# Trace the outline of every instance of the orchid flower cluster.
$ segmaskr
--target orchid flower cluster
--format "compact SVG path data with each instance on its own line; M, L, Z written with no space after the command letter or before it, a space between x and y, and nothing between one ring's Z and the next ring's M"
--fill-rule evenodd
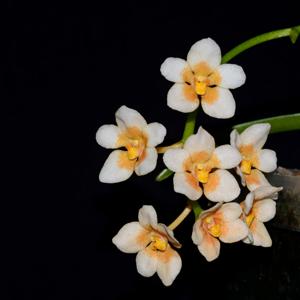
M269 247L273 244L264 223L272 219L276 212L276 200L281 187L273 187L263 174L273 172L277 167L276 152L263 148L271 128L270 124L266 123L255 124L240 132L233 130L230 136L230 144L216 146L214 138L202 125L195 134L191 134L184 142L166 147L158 147L164 140L167 130L161 123L148 123L138 111L122 105L115 114L117 125L103 125L97 130L96 139L100 146L110 149L117 149L110 153L101 170L99 178L102 183L117 183L128 179L134 173L139 176L146 175L155 169L159 153L163 153L163 161L167 168L174 173L173 179L174 191L188 197L188 204L180 216L169 226L159 223L155 209L149 205L142 206L138 213L138 220L125 224L111 241L124 253L137 253L136 259L137 271L147 278L157 273L164 285L170 286L181 270L182 262L177 250L182 246L174 235L174 230L196 206L197 212L190 238L207 261L213 261L219 256L221 243L232 243L240 241L256 246ZM201 106L205 113L213 118L225 119L233 117L237 108L231 91L245 84L246 76L241 66L233 64L221 64L221 49L214 40L207 38L195 43L188 53L186 61L180 58L167 58L161 65L161 73L165 78L173 83L167 95L167 106L183 113L193 113ZM198 200L208 199L208 209L202 209ZM248 193L245 199L240 199L241 187L248 189ZM240 185L237 180L240 176Z

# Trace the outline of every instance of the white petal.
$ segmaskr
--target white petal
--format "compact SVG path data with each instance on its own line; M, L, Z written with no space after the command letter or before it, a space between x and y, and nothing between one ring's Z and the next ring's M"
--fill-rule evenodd
M221 52L220 48L215 41L210 38L205 38L195 43L191 48L187 56L187 60L192 69L198 64L202 62L205 62L213 69L220 65L221 61Z
M261 186L270 186L270 184L263 174L263 173L256 169L252 169L250 174L248 175L244 175L247 187L250 191L254 191L257 188Z
M213 237L209 234L207 233L204 237L201 242L198 246L198 249L202 255L206 258L207 261L212 261L218 257L220 252L220 244L219 240Z
M129 127L136 127L142 130L147 124L145 120L140 113L133 109L126 107L128 106L122 105L117 111L115 115L116 117L116 121L118 125L121 129L125 129Z
M270 124L266 123L262 123L258 124L255 124L247 128L240 134L240 138L243 145L247 145L251 144L257 149L261 149L265 143L267 139L269 132L271 128Z
M249 244L253 244L254 241L252 233L249 229L248 232L248 236L242 241Z
M247 216L251 210L253 206L254 196L254 192L249 192L251 193L248 193L244 202L245 208L244 207L244 212Z
M164 153L163 160L166 166L171 170L175 172L184 172L184 162L189 159L189 153L184 149L169 149Z
M198 182L191 174L187 173L175 173L173 181L174 187L175 192L180 193L185 195L191 200L195 200L199 199L202 195L202 190L200 187Z
M221 146L220 146L215 149L213 154L215 155L218 161L216 167L223 169L230 169L236 167L240 163L242 158L240 152L235 148L229 145L223 145Z
M209 175L208 182L204 186L204 193L206 197L210 200L214 202L228 202L233 200L238 197L240 193L240 189L238 184L232 174L231 174L226 170L219 169L221 170L217 170Z
M253 244L254 240L253 242L253 237L251 233L251 239L249 235L244 239L243 240L244 243L249 244Z
M278 198L278 192L282 190L284 188L280 187L276 187L269 185L265 186L262 186L258 188L253 191L256 200L260 200L262 199L269 198L274 200Z
M208 209L205 210L200 213L199 218L199 219L203 220L208 216L217 212L222 205L225 205L221 202L220 202L218 203L217 203Z
M230 142L231 146L235 147L236 148L240 147L241 141L240 142L240 137L238 131L235 129L231 132L230 137Z
M268 232L264 224L261 222L257 220L254 220L251 226L251 230L253 238L253 245L258 246L267 247L271 247L272 245L272 241Z
M183 75L184 71L189 70L190 68L187 62L183 59L179 58L170 57L165 60L161 66L160 70L162 75L168 80L172 82L180 83L184 83L184 80Z
M246 79L246 76L242 68L242 67L239 66L235 64L221 64L216 70L219 74L221 77L221 81L219 85L220 86L224 88L233 89L237 88L244 84Z
M150 237L148 235L148 231L143 228L139 223L140 222L132 222L126 224L121 228L117 234L112 240L113 243L117 246L120 251L127 253L135 253L145 248L150 241Z
M168 240L173 246L177 248L181 248L182 246L179 241L175 238L173 230L169 229L165 224L159 223L155 228L158 232L162 233L162 235L166 236Z
M144 132L145 132L148 138L147 145L149 147L154 147L163 142L167 132L165 127L162 124L155 122L147 125L145 129L144 127Z
M135 169L136 174L139 176L145 175L151 172L155 169L157 162L158 155L156 149L151 147L152 148L149 147L144 150L144 155L143 159L137 162Z
M118 141L119 136L121 133L120 129L117 126L113 125L102 125L98 130L96 134L96 140L99 145L105 148L112 149L119 148L117 147L123 146L119 144Z
M239 166L238 165L235 169L238 176L240 177L242 186L246 186L246 184L245 177Z
M167 105L171 108L178 111L185 113L188 113L193 111L198 108L199 104L199 100L197 96L191 89L192 89L189 85L185 84L176 83L169 89L167 97ZM185 92L190 90L192 92L188 93L187 92Z
M227 89L215 87L214 89L217 89L217 98L213 101L206 101L205 99L205 95L202 99L201 104L204 112L208 115L212 117L223 119L225 119L233 117L235 113L236 106L235 101L231 92Z
M129 160L127 156L127 151L115 150L109 155L102 168L100 172L99 179L101 182L106 183L115 183L120 182L126 180L132 175L134 167L134 163Z
M166 260L164 256L162 259L158 259L157 268L157 273L159 277L162 281L165 286L170 286L173 282L181 270L182 264L181 258L177 252L170 248L165 252L169 252L168 253L164 253L167 259Z
M223 224L222 228L222 232L219 238L222 242L229 243L233 243L241 240L247 237L248 235L248 231L249 231L247 226L242 220L238 219L237 220Z
M274 218L274 217L276 213L276 202L270 199L264 199L266 200L262 200L255 202L255 216L258 220L262 222L266 222Z
M149 277L153 276L157 269L157 257L155 253L155 251L151 250L149 246L147 248L139 252L138 253L136 257L136 264L138 273L142 275L142 276Z
M193 240L194 244L199 245L201 242L204 236L204 233L201 224L202 224L201 220L198 219L194 224L192 234L192 242Z
M199 127L197 134L191 135L186 141L184 145L184 149L186 150L191 154L195 153L196 152L203 152L203 151L207 152L210 156L213 152L215 148L215 142L213 136L209 134L206 130L201 127Z
M156 227L157 225L157 215L155 210L153 206L149 205L143 205L143 207L139 210L138 217L139 222L143 227L148 228L149 226Z
M261 149L263 150L259 151L258 157L258 161L254 161L254 167L264 172L268 172L267 173L275 171L275 170L277 167L277 159L275 151L267 149Z
M218 217L220 214L220 218L225 222L233 221L237 219L241 216L242 212L242 210L241 206L237 203L225 203L227 204L223 204L216 213Z

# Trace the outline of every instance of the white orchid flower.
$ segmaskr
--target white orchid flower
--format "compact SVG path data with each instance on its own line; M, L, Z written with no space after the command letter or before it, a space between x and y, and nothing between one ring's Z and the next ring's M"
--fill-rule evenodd
M205 196L210 200L214 202L226 202L234 200L240 193L240 188L235 178L226 169L230 169L235 167L241 162L241 155L235 148L229 145L223 145L215 148L215 143L214 139L207 131L200 127L197 133L189 137L184 144L183 149L170 149L164 154L163 158L164 162L169 169L175 172L174 179L174 190L178 193L185 194L190 200L198 200L202 195L202 189L200 183L203 187Z
M282 190L282 187L275 187L267 185L268 186L262 186L249 193L246 198L241 204L244 213L243 218L249 229L248 237L243 240L246 243L250 243L256 246L271 247L272 245L272 241L268 232L263 222L267 222L275 216L276 212L276 203L273 199L277 199L278 192Z
M221 50L214 40L208 38L198 41L193 45L188 53L186 62L184 59L171 57L166 59L161 66L161 74L168 80L175 83L170 89L167 96L167 103L170 108L186 113L196 110L201 102L204 112L210 116L217 118L229 118L233 116L235 112L235 101L229 89L234 89L239 87L244 84L246 77L244 71L240 66L233 64L221 64Z
M166 134L166 129L161 123L153 123L147 124L144 118L137 111L122 105L116 112L116 121L117 125L104 125L99 128L96 134L96 139L99 145L109 149L124 148L127 150L116 150L111 153L105 162L99 176L100 181L106 183L115 183L123 181L127 179L135 172L139 176L147 174L155 169L158 155L155 147L163 141Z
M179 255L170 245L180 249L181 245L174 237L173 231L163 224L158 224L157 219L157 215L153 207L145 204L139 211L138 218L139 222L131 222L124 225L113 239L113 243L123 252L128 253L137 253L136 260L137 270L142 276L149 277L157 273L165 286L170 286L181 270L182 262Z
M240 218L242 210L238 203L228 203L224 204L218 203L213 207L201 213L193 228L192 237L193 242L197 245L200 252L208 261L212 261L218 257L220 252L220 241L227 243L233 243L244 239L248 234L248 230L247 226Z
M237 169L237 173L241 176L242 184L247 186L250 191L252 191L260 186L271 185L270 184L265 177L262 172L267 172L265 173L273 172L277 167L277 159L275 151L267 149L262 149L267 139L271 126L267 123L263 123L259 124L256 124L249 127L240 134L235 130L232 131L230 137L232 146L237 148L240 152L242 156L242 160L240 165Z

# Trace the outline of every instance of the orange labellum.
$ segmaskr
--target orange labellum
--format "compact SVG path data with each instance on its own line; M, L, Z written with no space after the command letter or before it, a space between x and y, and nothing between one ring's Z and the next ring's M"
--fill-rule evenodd
M200 75L203 76L208 77L208 75L212 73L212 70L210 66L205 62L202 62L198 64L193 67L193 70L196 75Z
M186 99L192 102L197 101L198 101L198 98L192 86L187 84L184 84L183 91L183 93Z
M201 100L208 104L213 104L218 99L219 93L218 88L214 88L208 87L205 95L203 96L202 96Z
M127 151L123 151L119 154L118 165L121 169L122 168L129 170L133 170L135 165L136 160L129 160L128 158Z
M211 173L209 176L208 181L205 185L205 191L209 193L214 191L219 184L220 180L219 175L215 173Z
M194 176L188 173L185 174L186 180L191 187L196 190L200 190L199 184L197 179L196 181L196 177L195 179Z

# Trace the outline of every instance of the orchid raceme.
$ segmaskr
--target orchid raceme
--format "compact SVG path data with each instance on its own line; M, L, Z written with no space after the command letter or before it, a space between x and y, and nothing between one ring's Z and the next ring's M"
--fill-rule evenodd
M248 228L244 222L240 218L242 210L238 203L225 203L227 204L218 203L213 207L201 213L193 228L192 237L193 242L197 245L200 252L206 259L208 261L212 261L218 257L220 252L220 241L227 243L233 243L241 240L247 237L248 233Z
M124 225L113 239L113 243L123 252L128 253L137 253L136 260L137 270L142 276L149 277L157 273L163 284L167 286L171 285L181 270L182 262L179 255L170 245L177 248L181 247L180 243L175 238L172 230L171 230L165 225L157 222L157 215L153 207L145 204L139 211L138 218L139 222L131 222Z
M99 128L96 134L96 139L99 145L109 149L124 148L127 150L116 150L111 153L104 164L99 176L100 181L106 183L115 183L123 181L129 178L134 171L139 176L147 174L155 169L158 155L155 147L163 141L166 134L166 129L161 123L153 123L147 124L144 118L137 111L122 105L116 112L116 121L117 125L104 125Z
M168 80L175 83L170 89L167 96L167 103L170 108L186 113L196 110L201 102L204 112L210 116L217 118L231 118L235 112L235 101L229 89L234 89L239 87L244 84L246 77L244 71L240 66L233 64L221 64L221 50L214 40L208 38L198 41L193 45L188 53L186 62L184 59L171 57L166 59L161 66L161 74Z
M273 200L278 198L277 197L278 192L282 190L282 187L265 186L261 186L248 194L245 200L241 204L243 211L243 218L249 228L249 233L248 237L243 240L246 243L250 243L256 246L270 247L272 245L272 241L268 232L264 224L270 220L275 216L276 212L276 202Z
M237 182L231 173L224 169L230 169L235 167L241 162L241 155L235 148L229 145L223 145L216 148L214 139L207 131L200 127L197 133L189 137L184 144L183 149L170 149L165 153L163 158L164 162L169 169L175 172L173 180L174 186L174 190L178 193L185 194L190 200L197 200L202 196L203 192L208 199L214 202L226 202L234 200L240 193L240 189ZM200 185L200 183L203 187L203 191Z
M262 149L267 139L271 126L265 122L261 124L256 124L251 126L246 129L240 134L234 129L231 133L231 145L239 150L242 156L242 160L240 164L237 168L237 172L241 177L243 186L247 185L248 189L252 191L260 186L266 185L270 185L265 177L262 172L266 172L267 173L275 171L277 167L277 159L275 151L267 149Z
M111 241L124 253L136 253L136 264L138 273L145 277L150 277L157 273L163 284L170 287L181 270L182 264L181 258L175 249L181 247L173 232L193 211L195 219L192 232L192 240L207 261L214 261L220 254L221 242L232 243L240 241L257 246L270 247L273 243L264 224L275 216L278 193L283 188L272 186L263 174L273 172L277 167L277 157L273 150L263 149L271 128L269 121L274 125L273 132L283 132L300 128L300 113L291 115L258 120L236 125L230 136L230 143L216 147L214 137L201 126L195 134L199 104L207 115L221 119L231 118L235 113L236 104L230 89L238 88L245 83L246 77L242 67L228 63L233 57L254 46L267 41L288 36L295 42L300 32L300 25L263 34L248 40L234 48L222 57L220 47L210 38L202 39L194 44L188 52L187 59L168 57L161 66L161 74L168 80L174 83L167 94L167 103L170 108L188 114L181 139L176 143L156 147L165 140L166 128L159 123L147 123L141 114L133 109L122 105L116 112L116 125L102 125L95 134L98 144L107 149L114 149L105 161L99 176L100 181L106 183L116 183L128 179L134 172L139 176L147 174L156 168L158 154L163 154L163 160L167 168L156 177L157 182L166 179L174 173L173 182L174 191L184 195L188 198L187 202L181 213L167 226L158 222L155 209L149 205L143 205L138 214L138 220L124 225ZM230 169L235 169L248 193L244 201L233 202L241 193L240 187ZM206 199L200 199L204 193ZM210 201L215 202L213 207Z

